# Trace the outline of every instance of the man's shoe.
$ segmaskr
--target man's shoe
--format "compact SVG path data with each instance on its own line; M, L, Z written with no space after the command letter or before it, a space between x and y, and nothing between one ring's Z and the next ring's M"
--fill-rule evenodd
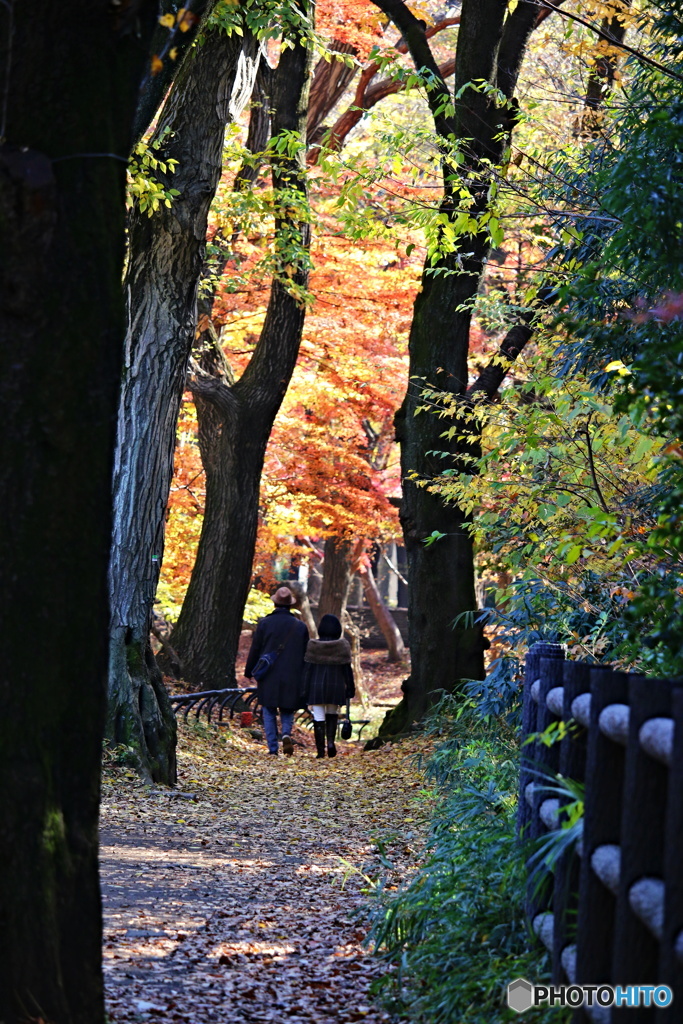
M294 751L294 747L293 742L290 736L286 735L282 739L282 744L283 752L285 756L292 756Z

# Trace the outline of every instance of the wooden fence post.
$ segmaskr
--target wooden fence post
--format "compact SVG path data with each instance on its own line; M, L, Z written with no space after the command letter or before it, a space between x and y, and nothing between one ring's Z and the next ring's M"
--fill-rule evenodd
M618 853L622 812L622 798L626 750L602 733L598 720L604 707L617 703L625 704L628 694L627 676L623 673L590 668L590 714L587 750L586 777L589 783L586 787L580 875L576 962L576 984L610 983L618 870ZM590 1021L585 1010L579 1010L574 1018L581 1021ZM595 872L596 865L600 870L600 876Z
M525 739L537 730L538 706L532 695L532 686L539 677L540 658L556 658L562 661L565 656L564 646L556 643L537 642L527 651L522 696L523 700L522 713L520 777L517 823L518 834L522 840L529 838L529 827L533 817L531 808L526 795L527 786L534 781L533 771L537 755L535 743L525 745Z
M616 911L612 979L613 984L654 984L658 982L659 947L663 926L664 892L664 840L669 768L645 751L640 740L640 729L648 719L671 717L671 682L631 675L628 683L629 725L626 757L621 832L621 858ZM622 1007L612 1009L613 1024L627 1020L633 1024L645 1024L656 1019L657 1009L653 1006L636 1008Z
M575 951L580 859L575 849L558 857L555 869L555 883L553 901L554 927L552 980L554 984L573 983L575 970L575 955L571 957L573 968L562 962L563 952L572 944ZM563 665L562 683L563 689L563 722L572 724L560 743L559 771L564 778L583 783L585 778L588 729L573 718L572 705L574 699L590 690L590 665L584 662L566 661ZM559 798L559 823L563 822L561 807L568 802L567 798Z
M673 739L669 769L669 786L665 840L664 870L665 892L664 924L660 958L659 982L671 986L674 997L673 1002L669 1008L659 1011L662 1024L679 1024L683 1010L683 787L683 686L677 684L672 693L672 715L674 723Z
M555 774L559 763L559 744L548 746L538 740L529 745L532 755L530 774L533 785L530 801L525 791L525 798L531 812L528 827L528 837L532 842L550 830L540 816L541 805L551 796L544 788L547 784L544 773ZM542 733L554 721L559 721L560 717L547 706L548 692L561 686L563 662L565 653L561 644L549 655L543 650L538 665L538 678L532 684L532 695L536 709L535 732ZM553 899L552 877L538 866L537 871L530 874L527 892L526 911L536 931L536 916L551 909ZM548 933L545 929L544 944L552 946L548 941Z
M590 671L608 670L608 666L595 666L585 662L567 661L563 667L563 718L565 722L575 722L572 728L563 738L560 749L560 763L559 770L563 777L583 783L585 779L586 767L588 729L575 719L572 709L573 700L582 694L590 692Z

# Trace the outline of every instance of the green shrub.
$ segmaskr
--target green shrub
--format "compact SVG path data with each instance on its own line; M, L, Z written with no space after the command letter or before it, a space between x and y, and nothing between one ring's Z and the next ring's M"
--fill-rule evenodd
M530 940L524 917L525 872L522 853L515 837L516 792L518 781L518 749L512 734L483 721L472 703L463 704L462 698L444 697L432 716L430 728L442 733L442 741L425 767L441 795L433 815L431 833L424 861L410 882L396 894L382 893L374 918L371 937L377 951L395 964L398 970L383 979L379 992L394 1012L404 1015L414 1024L492 1024L518 1019L506 1006L506 984L520 976L538 984L548 978L548 961ZM553 1021L558 1024L570 1018L561 1010L536 1010L524 1015L525 1022Z

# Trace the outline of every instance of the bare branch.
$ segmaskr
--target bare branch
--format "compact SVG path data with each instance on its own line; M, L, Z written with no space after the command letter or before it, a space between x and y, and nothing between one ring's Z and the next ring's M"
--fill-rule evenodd
M497 353L482 371L477 379L466 391L466 398L470 400L481 397L489 401L493 399L509 370L510 366L533 335L535 329L533 321L540 307L548 305L554 301L557 296L557 291L548 285L540 289L535 305L522 315L522 323L517 324L510 329L503 340Z

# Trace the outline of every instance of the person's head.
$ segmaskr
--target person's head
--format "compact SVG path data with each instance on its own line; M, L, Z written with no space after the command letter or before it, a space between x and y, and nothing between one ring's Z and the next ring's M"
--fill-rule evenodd
M287 586L282 586L272 595L271 599L276 607L289 607L295 605L296 599L291 590Z
M341 637L342 633L342 627L339 619L334 614L325 614L321 619L318 628L318 635L321 640L335 640Z

